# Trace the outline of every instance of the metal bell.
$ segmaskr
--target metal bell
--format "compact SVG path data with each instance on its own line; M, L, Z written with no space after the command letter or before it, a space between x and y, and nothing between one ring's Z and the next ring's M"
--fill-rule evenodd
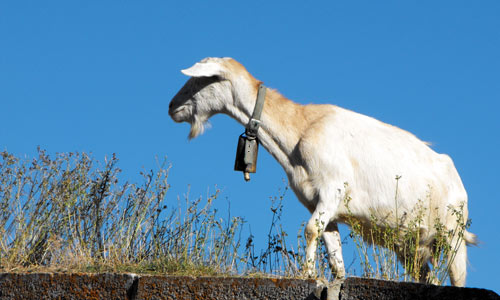
M239 136L235 162L234 170L244 172L244 179L249 182L250 178L250 173L255 173L256 169L258 150L258 141L256 137L252 137L247 135L244 133Z

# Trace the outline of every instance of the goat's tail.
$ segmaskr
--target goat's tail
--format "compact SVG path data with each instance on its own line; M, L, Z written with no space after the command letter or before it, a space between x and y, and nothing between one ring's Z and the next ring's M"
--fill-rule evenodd
M473 245L477 245L478 243L477 235L474 234L470 232L466 231L464 233L464 239L466 243L468 246Z

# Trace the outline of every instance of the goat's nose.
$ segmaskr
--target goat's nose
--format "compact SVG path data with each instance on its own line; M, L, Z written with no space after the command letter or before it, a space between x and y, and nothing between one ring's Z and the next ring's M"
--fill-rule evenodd
M173 104L171 101L169 104L169 109L171 109Z

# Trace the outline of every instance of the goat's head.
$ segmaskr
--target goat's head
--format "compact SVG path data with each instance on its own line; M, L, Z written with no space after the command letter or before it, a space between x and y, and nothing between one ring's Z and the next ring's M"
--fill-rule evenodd
M228 71L225 63L233 59L227 58L207 58L180 72L191 77L173 98L170 103L169 108L169 114L175 122L187 122L191 124L191 129L188 137L191 139L203 133L205 124L212 115L223 112L226 106L226 102L231 101L232 97L231 87L231 83L228 77Z

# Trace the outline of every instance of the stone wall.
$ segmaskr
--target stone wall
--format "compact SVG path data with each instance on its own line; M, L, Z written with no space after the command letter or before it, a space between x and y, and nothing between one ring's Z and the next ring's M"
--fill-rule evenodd
M342 282L336 282L326 285L310 280L257 278L223 277L203 277L153 276L137 276L133 274L71 274L57 273L53 274L45 273L28 274L2 273L0 277L0 299L63 299L67 300L80 299L125 299L129 300L142 299L251 299L382 299L438 299L442 300L479 299L483 300L492 299L500 299L498 295L492 291L483 289L448 287L357 278L349 278Z

